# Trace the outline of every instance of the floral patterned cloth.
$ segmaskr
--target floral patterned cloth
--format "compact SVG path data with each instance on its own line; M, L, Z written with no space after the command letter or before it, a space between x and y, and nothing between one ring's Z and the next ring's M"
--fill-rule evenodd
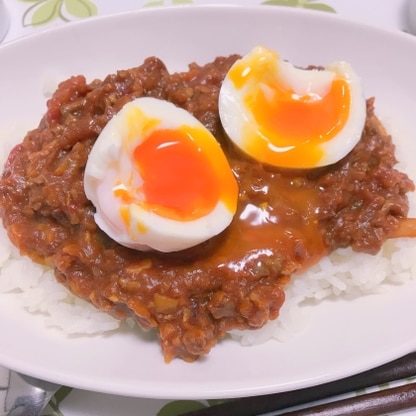
M3 40L5 42L49 28L67 23L102 15L142 8L170 6L188 4L194 5L218 3L221 1L195 0L4 0L4 4L9 14L9 22L8 31ZM173 416L189 411L213 405L219 402L218 400L195 401L191 400L173 401L122 397L79 390L66 387L62 387L55 395L44 412L43 416L79 416L83 415L96 416L111 416L115 415L124 416ZM246 0L234 1L228 0L220 3L234 3L252 5L272 5L290 7L296 7L320 10L324 12L336 13L362 22L396 30L406 30L407 23L404 11L406 6L404 0L398 0L382 3L378 0L292 0ZM9 372L0 368L0 401L5 397L9 378ZM0 19L0 30L3 23Z
M398 0L381 3L377 0L312 0L166 0L23 0L2 0L10 13L10 25L9 30L3 42L34 33L51 27L100 15L106 15L118 12L133 10L141 8L171 6L189 4L194 5L220 3L232 3L242 5L271 5L312 9L336 13L358 21L391 29L407 30L408 24L405 11L407 0Z

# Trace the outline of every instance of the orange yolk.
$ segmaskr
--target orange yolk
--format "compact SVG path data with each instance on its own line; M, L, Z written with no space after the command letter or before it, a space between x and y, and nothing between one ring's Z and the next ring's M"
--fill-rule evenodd
M134 150L134 160L139 173L143 181L142 189L145 199L141 204L158 215L175 220L186 221L193 220L205 216L214 209L219 200L231 198L226 194L236 195L236 183L224 156L216 142L211 144L206 132L188 127L182 127L178 129L169 129L155 130L140 144ZM221 172L228 168L230 173L223 178Z
M348 120L350 109L350 92L348 84L344 79L335 77L325 95L310 93L303 95L297 95L294 89L282 85L278 77L278 60L275 54L265 56L257 56L252 58L252 62L241 62L236 64L230 72L230 78L237 89L247 86L247 91L244 97L245 106L252 115L255 121L255 126L244 126L243 131L244 149L252 156L261 162L283 167L301 167L317 163L323 155L320 144L333 138L338 134Z

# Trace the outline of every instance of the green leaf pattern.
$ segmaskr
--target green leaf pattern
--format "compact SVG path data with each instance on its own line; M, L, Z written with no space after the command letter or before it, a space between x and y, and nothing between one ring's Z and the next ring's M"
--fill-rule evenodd
M178 416L188 412L199 410L207 407L205 404L199 401L189 400L176 400L178 401L173 401L165 405L157 414L157 416Z
M86 18L97 14L97 7L92 1L88 0L64 0L64 5L69 14L78 18Z
M97 15L98 9L93 0L18 0L23 3L30 3L30 5L23 14L22 21L23 27L36 27L49 24L57 20L60 20L65 22L80 19L86 18ZM272 5L293 7L318 10L330 12L336 11L330 6L315 0L267 0L260 3L264 5ZM149 0L141 5L144 7L150 7L168 5L195 4L194 0Z
M179 416L189 412L194 411L216 405L227 401L223 399L216 399L214 400L201 401L191 400L179 400L168 403L160 409L156 416Z
M335 9L328 5L323 3L317 2L314 0L269 0L262 3L264 5L272 5L285 6L301 8L309 9L313 9L323 11L331 12L335 13Z
M70 394L73 389L72 388L63 386L57 391L48 404L43 414L43 416L64 416L60 409L60 405L63 400Z
M152 0L147 2L142 6L145 7L150 7L168 5L173 5L188 4L192 4L193 2L193 0L172 0L168 1L160 0Z
M58 19L66 22L81 18L85 18L93 16L97 14L97 7L92 0L20 0L21 2L32 3L25 11L22 18L22 25L25 27L31 26L36 27L51 23Z

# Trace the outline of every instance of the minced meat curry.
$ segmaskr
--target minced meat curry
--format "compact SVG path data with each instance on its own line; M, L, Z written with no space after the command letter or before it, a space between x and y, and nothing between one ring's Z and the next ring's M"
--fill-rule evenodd
M22 143L11 152L0 182L0 213L11 240L24 254L55 269L56 278L78 296L120 319L132 317L144 328L157 328L166 362L178 356L189 362L208 352L230 329L257 329L277 317L284 298L283 289L293 272L306 268L334 249L350 246L356 251L376 253L386 239L404 232L406 227L400 226L408 211L407 192L415 188L405 174L395 170L394 145L373 113L373 99L367 101L367 120L361 141L347 157L332 166L306 171L289 171L265 166L243 155L232 145L223 132L218 116L218 92L225 74L239 56L219 57L214 62L201 66L192 63L187 72L170 74L160 59L152 57L136 68L121 71L88 84L83 76L75 76L61 83L47 106L47 111L38 128L29 132ZM140 96L150 96L170 101L194 114L217 138L226 154L240 189L237 213L232 223L223 233L191 249L169 254L135 251L119 245L104 234L94 222L94 206L86 199L83 186L83 173L88 155L98 135L109 120L126 103Z

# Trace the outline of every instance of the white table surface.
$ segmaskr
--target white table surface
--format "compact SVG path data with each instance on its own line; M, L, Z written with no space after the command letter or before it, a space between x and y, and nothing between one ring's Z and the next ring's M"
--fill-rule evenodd
M259 5L263 2L259 0L222 1L194 0L85 0L81 2L89 6L90 12L83 17L77 17L68 13L62 8L63 16L52 17L48 18L46 13L41 14L43 21L39 18L39 10L42 6L46 11L46 5L61 4L72 1L76 3L80 0L3 0L3 7L0 0L0 37L2 43L9 42L24 36L29 36L37 32L57 26L84 19L147 7L160 7L187 4L197 5L202 4L231 3L245 5ZM45 410L44 415L57 416L115 416L173 416L177 414L177 407L180 403L161 400L137 398L129 398L72 389L62 402L57 403L55 397L56 410L49 407ZM303 7L316 3L322 3L333 8L334 12L348 19L392 30L410 31L410 24L408 16L408 0L305 0L297 0L298 7ZM416 415L416 410L399 413L407 416ZM5 19L5 10L7 11L8 19ZM209 405L202 401L198 404Z

